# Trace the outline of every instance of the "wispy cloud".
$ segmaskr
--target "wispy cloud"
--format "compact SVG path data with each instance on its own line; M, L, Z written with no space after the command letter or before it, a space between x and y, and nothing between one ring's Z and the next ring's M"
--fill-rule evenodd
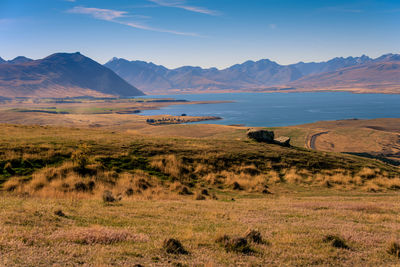
M83 14L90 15L95 18L98 19L104 20L111 21L117 18L120 18L126 16L129 12L106 9L94 8L90 8L78 6L67 11L70 13Z
M157 32L168 33L177 35L192 36L200 36L195 33L182 32L171 30L152 27L138 22L127 22L120 19L126 18L130 18L134 17L139 18L145 18L147 19L151 17L136 15L129 15L129 13L125 11L107 9L93 8L78 6L66 11L69 13L81 14L88 15L94 18L120 24L123 25L138 29Z
M277 28L277 25L275 24L269 24L269 26L268 24L269 28L273 30Z
M197 13L200 13L209 15L213 15L215 16L220 14L220 12L201 7L189 5L186 4L186 1L182 0L147 0L149 1L156 4L160 6L171 7L178 8Z
M171 30L156 28L146 25L138 23L126 22L121 22L113 21L115 22L124 25L139 29L145 30L158 32L167 33L178 35L189 36L199 37L201 36L195 33L182 32Z

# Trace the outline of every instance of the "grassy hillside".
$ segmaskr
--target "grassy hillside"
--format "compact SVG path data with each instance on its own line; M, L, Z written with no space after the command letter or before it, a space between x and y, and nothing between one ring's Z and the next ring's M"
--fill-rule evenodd
M242 135L243 139L203 138L146 137L134 135L124 132L117 132L104 130L68 128L44 126L31 126L1 125L1 135L0 161L3 171L0 175L5 190L31 194L29 195L84 193L76 184L94 182L93 189L86 193L90 195L109 187L123 194L122 190L128 190L130 186L141 186L125 182L132 180L138 175L160 191L170 191L171 187L176 187L178 191L184 187L188 187L194 192L210 187L214 190L229 190L237 184L245 191L261 192L271 184L287 183L346 188L363 188L367 190L379 190L394 189L400 186L399 172L398 168L375 161L348 155L310 151L300 148L288 148L251 141L245 138L245 130L238 130L237 135ZM120 189L118 182L123 179Z
M400 168L381 161L333 152L320 152L303 148L307 135L311 130L304 127L275 129L276 135L290 135L296 147L284 147L252 141L246 137L246 128L214 125L148 125L144 116L121 114L79 114L64 114L33 112L22 113L7 109L0 112L0 121L17 123L0 125L0 265L10 266L89 265L101 266L118 265L132 266L136 264L168 266L205 265L349 265L398 265L399 228ZM109 108L131 108L133 104L120 103ZM180 242L167 241L172 238Z
M309 124L278 128L274 129L278 134L291 136L294 144L296 145L321 151L340 152L350 153L362 155L368 157L373 157L396 164L400 164L400 119L396 118L361 120L356 119L333 121L323 121Z

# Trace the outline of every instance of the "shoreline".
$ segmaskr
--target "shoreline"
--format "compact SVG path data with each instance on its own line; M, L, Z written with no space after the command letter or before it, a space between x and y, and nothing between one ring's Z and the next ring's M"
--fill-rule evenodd
M174 96L183 95L181 96L190 95L195 95L218 94L234 94L239 93L237 94L246 93L265 94L280 93L284 94L297 93L340 93L363 94L372 94L395 95L400 95L400 92L396 93L397 92L381 92L379 91L363 92L352 90L340 90L330 89L310 90L292 90L264 90L266 91L256 90L249 91L243 90L230 90L224 91L226 90L218 91L220 90L214 91L201 91L197 92L197 91L178 93L172 92L169 94L149 94L145 96Z

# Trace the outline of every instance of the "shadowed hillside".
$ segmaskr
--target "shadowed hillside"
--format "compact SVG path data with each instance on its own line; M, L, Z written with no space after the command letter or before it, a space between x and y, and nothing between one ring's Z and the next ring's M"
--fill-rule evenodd
M94 61L78 53L71 54L65 53L57 53L40 60L30 60L23 57L18 57L10 62L0 64L0 95L4 97L59 97L94 96L98 97L111 96L129 96L144 95L141 91L129 84L113 72Z

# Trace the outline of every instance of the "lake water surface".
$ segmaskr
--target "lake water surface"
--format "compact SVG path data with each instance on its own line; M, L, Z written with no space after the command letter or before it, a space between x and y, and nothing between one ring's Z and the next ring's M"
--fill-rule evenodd
M163 108L159 110L146 110L139 114L144 115L158 115L162 114L179 115L184 113L190 116L218 116L224 118L221 120L200 122L200 123L229 125L234 124L242 124L248 126L287 126L314 122L324 120L335 120L356 118L361 119L384 118L400 118L400 95L376 94L355 94L344 92L319 92L317 93L235 93L213 94L170 95L154 96L145 96L148 98L166 98L183 99L191 101L205 101L220 100L235 101L231 103L207 104L174 105Z

